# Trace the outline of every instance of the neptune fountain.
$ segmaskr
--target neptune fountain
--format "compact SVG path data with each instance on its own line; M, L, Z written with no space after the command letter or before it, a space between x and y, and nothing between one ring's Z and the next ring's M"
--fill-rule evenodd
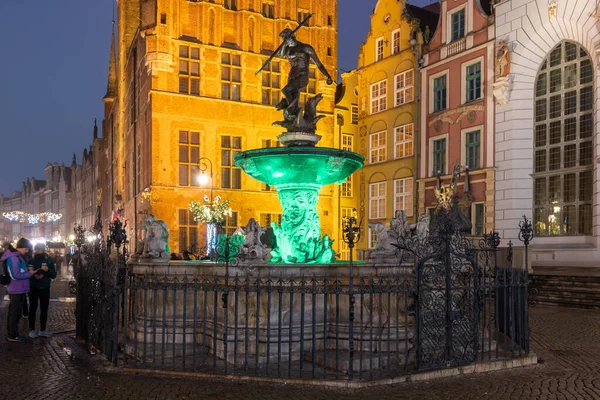
M283 127L288 131L277 137L284 147L267 148L251 150L237 154L234 159L235 164L252 177L277 189L283 213L281 226L271 222L277 243L271 254L271 263L305 264L310 263L328 264L334 260L333 242L328 235L321 237L320 221L316 208L320 189L325 185L344 182L348 176L363 166L364 158L359 154L334 148L314 147L322 137L315 133L317 123L323 116L317 114L317 106L323 96L319 94L307 100L303 110L299 106L300 93L308 85L309 62L312 60L327 79L327 84L332 84L332 79L318 58L314 50L310 45L300 42L295 38L294 31L286 28L280 35L284 41L263 65L257 73L267 66L275 55L287 58L291 67L287 84L282 90L284 97L277 106L277 110L283 110L284 120L273 123Z

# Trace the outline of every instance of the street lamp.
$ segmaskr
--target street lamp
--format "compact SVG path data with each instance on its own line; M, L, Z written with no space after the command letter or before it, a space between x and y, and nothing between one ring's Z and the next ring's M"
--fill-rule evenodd
M349 262L349 307L350 305L349 316L349 368L348 372L351 379L353 375L354 342L353 338L354 334L354 329L353 324L355 317L355 302L353 285L354 281L353 261L353 250L356 242L360 240L361 233L360 228L362 221L358 223L356 209L355 207L352 211L352 215L344 218L342 222L342 228L343 232L342 237L343 241L348 245L350 253Z
M210 201L209 205L212 210L213 202L213 172L212 163L210 159L206 157L202 157L198 160L197 164L200 174L198 178L198 182L202 185L210 184ZM206 224L206 250L207 254L213 251L216 244L217 233L217 227L213 224ZM205 174L208 169L209 175Z
M206 157L202 157L198 160L197 164L200 174L198 178L198 182L202 185L210 184L210 199L211 205L213 200L213 174L212 163L210 159ZM209 171L209 175L205 175L207 170Z

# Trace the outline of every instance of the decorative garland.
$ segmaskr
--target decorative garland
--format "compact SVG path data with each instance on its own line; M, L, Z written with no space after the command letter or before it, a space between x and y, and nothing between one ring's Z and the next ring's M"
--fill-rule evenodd
M192 213L195 221L209 224L223 226L226 220L226 217L232 217L232 209L229 207L230 201L228 200L221 201L220 195L216 197L211 204L209 198L205 195L203 199L205 204L195 201L189 204L189 209Z
M20 211L14 211L10 212L3 212L2 215L6 218L12 222L17 222L22 223L26 222L30 224L35 224L49 222L53 222L57 221L62 218L62 214L58 213L46 212L35 214L31 214Z

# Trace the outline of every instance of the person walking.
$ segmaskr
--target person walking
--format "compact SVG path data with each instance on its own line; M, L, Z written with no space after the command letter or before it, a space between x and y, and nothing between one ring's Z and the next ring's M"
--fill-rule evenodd
M34 273L30 280L29 305L29 324L30 330L29 337L34 338L38 337L35 327L36 323L36 315L39 301L40 309L40 327L39 336L46 337L51 337L52 335L46 328L50 295L51 282L57 275L54 262L50 256L46 253L46 247L44 243L37 243L34 247L34 253L33 258L29 260L28 268L32 269Z
M7 340L13 342L24 342L25 338L19 334L18 326L23 312L23 306L26 296L29 291L29 280L35 272L28 270L24 256L31 250L31 242L24 238L20 238L16 245L16 249L11 245L8 246L1 259L6 265L12 281L6 286L10 301L7 320L7 329L8 333Z

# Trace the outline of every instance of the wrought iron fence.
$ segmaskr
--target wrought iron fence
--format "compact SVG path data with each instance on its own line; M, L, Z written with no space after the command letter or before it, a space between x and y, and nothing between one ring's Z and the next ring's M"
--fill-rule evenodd
M528 300L528 267L513 267L511 245L506 259L499 259L499 237L493 232L474 244L455 229L445 229L441 219L423 242L412 236L398 239L396 245L403 250L402 259L412 266L413 273L401 275L393 267L377 274L354 273L352 261L346 274L327 276L258 276L256 270L230 275L230 271L239 271L236 249L227 238L217 246L215 261L225 269L222 276L140 273L125 269L122 256L110 257L107 250L89 248L78 274L78 316L90 316L77 319L77 334L103 353L116 365L127 367L292 378L323 379L381 379L433 368L443 368L489 360L520 356L529 353ZM520 232L527 252L531 226L526 218ZM348 232L357 232L351 223Z

